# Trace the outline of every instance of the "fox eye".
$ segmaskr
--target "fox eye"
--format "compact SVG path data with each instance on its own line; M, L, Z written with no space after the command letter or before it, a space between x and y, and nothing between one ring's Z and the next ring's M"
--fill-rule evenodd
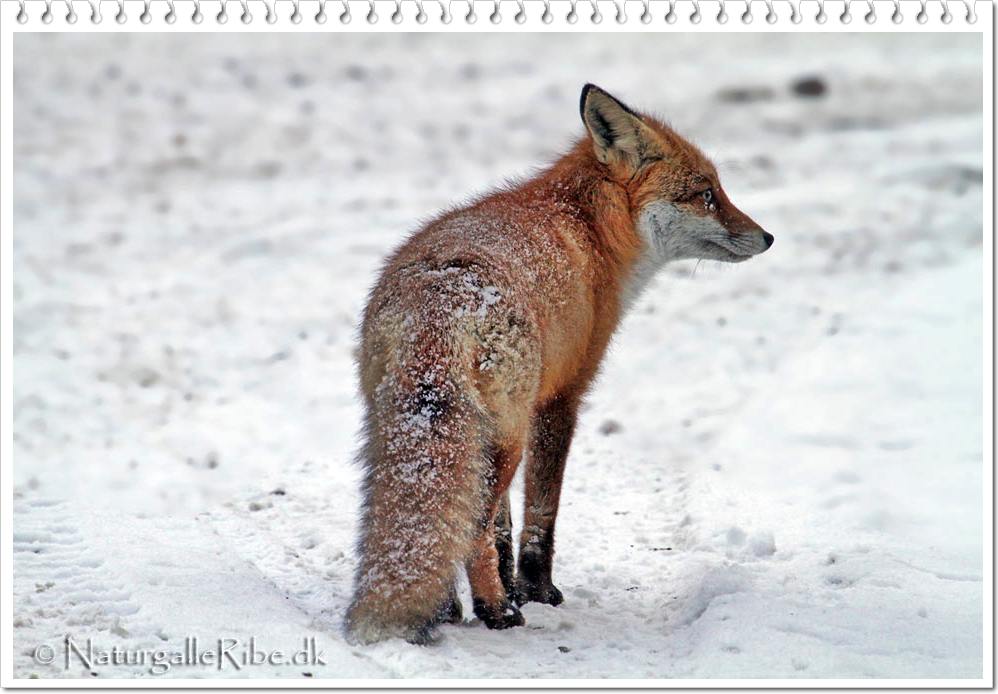
M709 188L701 193L705 208L712 212L716 211L717 207L712 189Z

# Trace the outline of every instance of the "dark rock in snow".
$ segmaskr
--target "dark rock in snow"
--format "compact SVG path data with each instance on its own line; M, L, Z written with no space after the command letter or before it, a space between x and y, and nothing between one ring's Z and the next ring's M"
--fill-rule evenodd
M621 424L615 420L608 419L601 424L599 428L600 433L605 436L609 436L620 432L624 429Z
M765 101L771 100L774 96L774 92L771 88L763 86L741 86L737 87L730 87L724 88L718 91L717 96L718 100L730 103L747 103Z
M824 96L827 91L827 84L823 78L816 76L807 76L798 78L791 83L791 90L794 95L804 98L815 98Z

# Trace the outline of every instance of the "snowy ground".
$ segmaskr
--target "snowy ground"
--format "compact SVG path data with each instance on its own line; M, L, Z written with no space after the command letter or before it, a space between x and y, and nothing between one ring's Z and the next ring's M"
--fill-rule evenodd
M327 666L173 667L166 677L982 677L982 556L982 120L979 35L711 35L471 36L17 35L15 45L14 427L15 673L18 677L152 677L148 665L63 666L62 637L97 647L180 651L185 637L257 639L259 648L293 651L313 635ZM576 95L585 81L599 83L642 108L658 111L714 154L731 198L777 237L771 252L738 267L683 264L666 271L627 318L582 419L568 466L555 570L564 606L526 606L527 628L492 633L478 623L449 628L437 649L395 642L353 649L338 635L352 576L358 471L351 464L359 418L352 363L356 322L379 262L408 230L443 206L546 161L580 132ZM810 99L792 92L794 79L818 76L828 93ZM40 643L57 648L56 663L41 665L32 656Z

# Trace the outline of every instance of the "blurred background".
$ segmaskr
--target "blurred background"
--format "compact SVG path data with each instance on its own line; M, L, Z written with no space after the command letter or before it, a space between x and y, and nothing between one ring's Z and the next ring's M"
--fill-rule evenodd
M272 634L276 623L317 630L342 657L325 676L981 676L982 546L982 45L977 34L475 34L17 34L14 47L14 464L18 646L73 628L120 640L170 642L195 624L207 631L232 622ZM586 81L597 83L637 109L658 114L712 155L731 199L777 238L770 252L738 267L683 262L666 269L627 318L585 411L568 467L555 578L568 597L564 608L527 607L530 628L509 636L455 627L442 650L416 653L390 643L361 658L337 640L337 622L350 592L357 472L351 465L360 413L352 363L358 317L384 255L439 210L548 163L582 134L577 95ZM125 544L82 529L127 526L143 543ZM95 598L73 602L70 585L84 574L55 570L68 565L85 573ZM208 573L221 560L228 580L189 577L190 557ZM147 574L150 554L163 558L156 571L189 579L156 583ZM16 661L22 677L39 670L20 648Z

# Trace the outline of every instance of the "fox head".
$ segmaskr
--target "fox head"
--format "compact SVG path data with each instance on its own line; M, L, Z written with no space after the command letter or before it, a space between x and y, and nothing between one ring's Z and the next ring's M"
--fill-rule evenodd
M765 251L772 245L774 238L734 205L723 190L715 167L699 149L664 124L634 111L595 85L587 84L582 90L580 104L581 116L591 138L595 156L609 171L610 178L627 189L635 231L644 243L648 264L658 266L670 261L693 258L740 262Z

